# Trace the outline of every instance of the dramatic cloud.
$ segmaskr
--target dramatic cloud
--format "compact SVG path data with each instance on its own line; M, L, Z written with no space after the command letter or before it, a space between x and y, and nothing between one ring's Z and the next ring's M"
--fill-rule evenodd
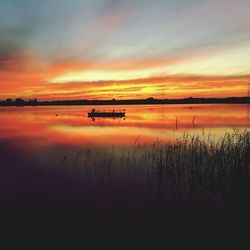
M250 21L249 14L250 4L249 0L190 0L182 1L158 0L154 1L146 0L70 0L0 0L0 99L11 97L16 97L50 99L79 99L131 98L162 97L170 98L194 96L230 96L235 95L242 96L246 95L246 85L250 71Z

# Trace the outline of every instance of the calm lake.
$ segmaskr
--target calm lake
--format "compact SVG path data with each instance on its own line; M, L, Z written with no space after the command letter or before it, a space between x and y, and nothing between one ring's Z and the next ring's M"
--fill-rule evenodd
M131 106L100 106L96 108L101 110L126 109L126 117L113 119L111 118L97 118L93 120L87 116L87 112L94 107L78 106L28 107L8 107L0 108L1 119L0 128L0 142L10 143L13 147L32 148L44 148L54 146L59 146L81 147L93 145L115 146L118 145L130 145L136 141L143 143L149 143L155 141L156 139L165 141L174 139L182 136L185 132L194 133L200 133L205 132L217 136L223 135L226 132L233 132L233 128L238 129L249 129L250 125L249 116L249 108L247 105L209 104L203 105L153 105Z
M36 162L50 164L56 160L60 161L65 155L77 153L80 149L97 147L106 149L111 148L130 147L135 143L148 144L157 140L164 141L174 141L178 138L182 137L184 133L211 134L215 139L228 132L233 132L233 129L239 129L244 130L250 128L249 113L249 109L248 105L211 104L201 105L152 105L130 106L101 106L95 107L98 110L126 109L126 117L114 119L110 118L97 118L93 120L86 114L94 107L83 106L22 107L4 107L0 108L1 119L0 128L0 147L1 151L11 155L22 154L26 160L30 160L34 158Z
M38 107L0 107L1 120L0 127L0 196L1 202L0 209L4 225L12 229L24 225L54 225L58 231L61 223L69 224L68 228L75 228L77 224L81 230L89 231L89 224L94 229L102 227L109 232L105 227L111 225L116 231L117 225L117 220L121 222L121 226L131 230L136 222L139 227L152 229L170 224L170 232L173 226L179 229L194 223L206 220L213 230L215 224L211 224L211 207L217 212L213 219L213 223L219 223L223 226L228 219L223 207L224 201L221 197L228 197L228 190L230 195L230 202L236 197L233 204L238 204L243 218L239 220L237 212L228 215L233 223L246 223L245 215L249 213L248 206L241 202L248 200L249 195L244 185L245 175L240 176L241 189L234 196L231 189L220 189L222 182L226 188L228 183L233 185L236 174L229 172L225 175L217 175L217 170L212 171L215 165L221 168L220 161L202 163L202 158L198 158L202 166L194 168L189 165L182 169L177 167L169 168L163 182L161 178L161 162L156 159L154 155L161 152L157 148L151 153L143 150L136 154L136 144L150 144L157 141L172 142L182 137L184 133L210 135L216 140L227 132L233 132L233 129L250 130L248 105L226 105L160 105L95 107L99 110L126 109L126 119L97 119L93 120L86 115L93 107L80 106ZM244 148L238 148L239 154L244 160ZM179 166L179 160L172 154L172 161ZM194 190L197 190L198 198L194 198ZM187 155L186 160L193 162L191 158ZM233 159L228 163L233 164L237 159ZM198 175L192 175L193 168ZM242 190L246 190L246 195L242 195ZM129 217L131 224L126 225ZM237 197L243 197L240 203ZM246 213L242 212L242 208L246 208ZM203 166L205 172L200 172ZM205 155L210 158L210 153ZM137 159L143 159L142 163ZM241 169L246 165L242 164Z

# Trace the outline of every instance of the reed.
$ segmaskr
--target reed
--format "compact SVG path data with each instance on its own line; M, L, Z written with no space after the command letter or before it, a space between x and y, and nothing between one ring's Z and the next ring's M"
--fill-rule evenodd
M130 194L137 195L141 199L160 202L164 207L175 199L184 206L191 204L212 201L219 206L234 204L238 195L249 195L250 191L249 185L250 167L249 161L250 151L249 141L250 131L243 131L235 130L231 133L227 133L218 140L215 140L210 134L199 136L186 133L174 143L168 143L156 140L152 145L141 144L137 141L130 147L126 149L122 149L113 147L104 151L102 150L86 149L81 155L77 154L78 164L76 176L80 176L83 182L88 183L88 187L95 187L97 183L105 185L110 185L117 188L121 194Z

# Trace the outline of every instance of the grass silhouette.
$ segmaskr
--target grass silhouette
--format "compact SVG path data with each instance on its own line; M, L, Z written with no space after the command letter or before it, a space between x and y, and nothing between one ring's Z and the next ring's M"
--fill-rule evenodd
M75 156L69 157L70 164L66 164L63 168L69 171L87 185L90 193L97 187L95 186L111 186L119 191L116 197L126 196L124 197L136 196L145 201L159 205L163 208L178 202L178 206L191 207L198 205L212 203L217 206L229 206L234 205L236 199L249 191L249 173L250 169L249 162L249 140L250 132L235 130L231 133L227 133L218 140L215 140L211 134L199 136L186 133L181 139L177 139L175 143L168 143L157 141L152 144L141 144L136 140L134 144L128 149L120 149L113 147L106 151L89 148L82 152L78 152Z

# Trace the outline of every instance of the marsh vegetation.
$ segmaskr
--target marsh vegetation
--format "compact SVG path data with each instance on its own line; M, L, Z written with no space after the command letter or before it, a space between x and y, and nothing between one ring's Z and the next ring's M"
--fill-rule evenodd
M104 197L106 202L111 199L113 205L118 204L132 203L133 207L137 203L165 209L180 207L190 209L210 206L211 209L226 208L233 207L242 201L247 202L247 197L250 193L249 177L250 172L249 157L250 153L249 141L250 131L243 131L235 130L231 133L227 133L219 139L215 139L211 134L195 135L185 133L182 138L178 139L174 142L169 142L156 141L152 144L141 144L138 139L131 147L125 149L121 149L113 147L103 150L94 149L88 148L74 155L65 156L61 164L60 168L72 174L75 178L80 179L82 183L91 197L91 201L98 200Z

